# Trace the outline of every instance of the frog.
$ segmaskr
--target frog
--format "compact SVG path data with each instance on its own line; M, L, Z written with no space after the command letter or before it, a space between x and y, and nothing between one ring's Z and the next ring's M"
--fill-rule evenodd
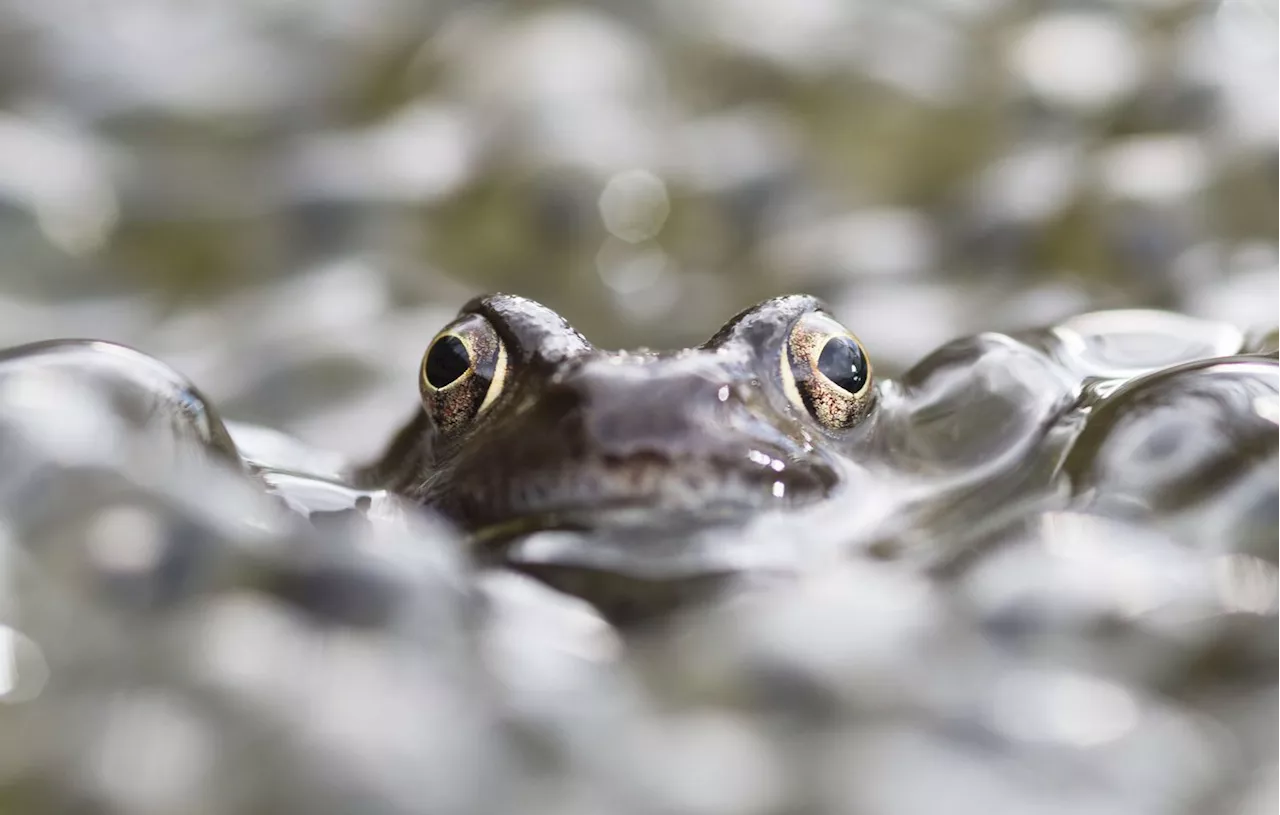
M429 342L418 373L421 407L399 432L379 460L357 472L357 483L384 488L439 512L480 540L550 528L645 525L658 518L697 522L733 521L757 512L805 506L829 496L842 478L842 461L857 444L875 407L877 394L870 359L859 338L813 296L792 295L773 298L738 313L701 346L670 352L600 350L550 308L520 296L499 294L474 299Z
M1087 314L1051 329L1011 335L989 332L948 342L896 380L877 381L863 342L818 297L782 295L741 310L698 347L663 352L648 350L600 350L552 309L519 295L497 294L472 299L427 345L418 372L420 404L377 461L355 470L352 480L369 489L384 488L441 513L478 540L551 528L650 525L662 519L736 521L760 512L803 508L832 497L858 475L889 479L895 471L932 484L989 483L993 475L1025 462L1028 449L1054 435L1076 438L1069 419L1086 414L1110 388L1195 361L1228 356L1244 347L1243 335L1230 327L1155 311L1118 311Z
M615 623L649 619L747 578L784 574L809 554L893 560L934 575L956 574L1010 528L1055 511L1093 512L1162 525L1194 547L1209 540L1274 561L1274 509L1278 376L1274 332L1252 335L1220 322L1155 310L1114 310L1081 314L1045 328L980 333L950 340L894 378L876 377L869 348L821 299L805 294L781 295L740 311L697 347L664 351L599 349L550 307L517 295L498 293L469 300L423 347L412 413L374 460L318 472L308 454L288 463L256 450L263 430L222 422L212 401L179 374L148 355L104 341L52 340L0 353L0 381L35 370L106 387L112 397L101 405L183 458L190 452L243 470L273 495L317 524L340 523L392 503L428 514L451 528L479 569L515 569L594 605Z

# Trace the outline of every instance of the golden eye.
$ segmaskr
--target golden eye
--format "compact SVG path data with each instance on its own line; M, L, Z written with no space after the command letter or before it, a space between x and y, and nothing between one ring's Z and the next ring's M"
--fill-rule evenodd
M783 387L789 398L826 428L836 430L849 428L861 421L870 409L872 398L872 374L870 362L858 339L847 329L824 312L810 312L801 317L792 328L781 361Z
M434 338L423 357L420 387L424 406L437 428L444 434L457 433L469 425L489 407L504 389L507 367L507 356L505 347L491 324L483 316L472 314L459 318Z

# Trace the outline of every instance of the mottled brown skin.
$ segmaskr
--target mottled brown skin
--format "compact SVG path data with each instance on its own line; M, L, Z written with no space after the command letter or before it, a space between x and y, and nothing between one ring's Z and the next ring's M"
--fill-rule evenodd
M772 299L737 315L701 347L668 353L604 351L596 348L552 310L524 298L498 294L468 302L459 315L481 315L505 347L507 369L500 393L466 427L444 427L433 416L453 415L450 403L437 403L424 384L424 403L378 461L361 474L365 484L389 489L437 510L469 531L495 536L553 527L582 528L660 517L714 521L738 519L759 510L807 503L827 495L840 479L838 459L875 402L871 383L858 395L840 395L845 427L828 427L805 406L831 403L805 366L812 337L795 326L814 314L838 328L815 298L797 295Z

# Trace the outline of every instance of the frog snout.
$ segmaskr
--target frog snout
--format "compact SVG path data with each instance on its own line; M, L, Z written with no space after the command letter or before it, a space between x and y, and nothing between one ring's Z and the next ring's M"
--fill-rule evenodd
M615 391L590 403L583 416L583 432L602 454L623 456L650 451L689 451L696 439L706 439L708 430L714 431L714 410L707 400L714 399L716 387L703 382L664 382Z
M824 459L787 432L786 419L771 408L756 379L698 360L653 360L642 362L602 360L562 369L526 394L498 432L476 437L467 459L430 484L436 504L465 524L539 514L563 518L566 514L612 510L656 509L716 513L803 502L825 494L837 477Z
M576 437L587 451L602 458L620 460L653 456L685 458L697 455L728 431L723 420L727 412L743 406L727 378L716 378L700 375L664 377L593 376L589 374L563 379L548 396L549 407L564 411L558 425Z

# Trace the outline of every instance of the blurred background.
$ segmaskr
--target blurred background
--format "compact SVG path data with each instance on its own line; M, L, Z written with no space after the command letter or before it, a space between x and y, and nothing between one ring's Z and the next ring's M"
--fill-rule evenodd
M605 0L593 3L362 0L0 0L0 348L56 336L115 339L154 355L193 379L229 419L267 424L352 457L372 456L417 404L416 366L430 337L474 294L500 289L544 300L602 346L679 347L704 340L738 309L780 292L823 296L889 376L960 334L1046 325L1094 308L1159 307L1266 332L1277 326L1277 8L1275 0ZM888 555L810 555L819 530L782 518L746 543L775 543L805 562L795 579L734 596L652 639L625 640L588 606L511 570L478 570L455 537L428 518L363 524L349 512L289 516L258 487L181 453L201 445L154 421L146 388L110 402L81 377L21 376L21 357L0 386L0 815L420 814L855 815L1269 815L1277 810L1275 363L1237 360L1199 402L1175 401L1106 438L1138 498L1113 513L1012 503L1014 522L947 516L943 535L924 526L920 542L963 555L929 571ZM1129 511L1190 471L1210 494L1141 522Z
M1277 30L1275 0L895 0L734 0L572 3L357 0L8 0L0 4L0 346L55 336L91 336L121 341L158 356L196 381L230 418L270 424L350 455L370 455L414 403L413 369L432 334L470 295L499 289L544 300L602 346L680 346L701 341L737 310L770 295L803 290L826 298L869 347L879 369L892 374L958 334L1046 324L1090 308L1142 306L1174 309L1251 328L1277 322Z

